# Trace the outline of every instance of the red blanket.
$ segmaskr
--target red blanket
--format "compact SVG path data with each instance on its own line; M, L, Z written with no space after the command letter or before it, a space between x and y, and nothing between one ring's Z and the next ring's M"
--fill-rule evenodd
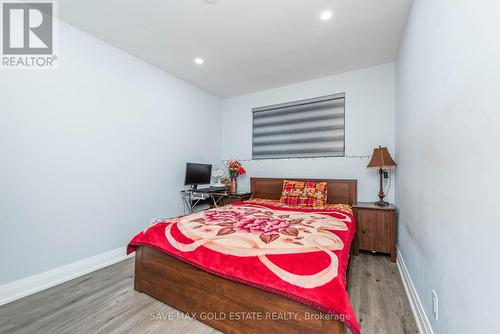
M320 310L345 323L353 333L358 334L359 328L346 291L346 272L350 247L355 231L355 223L350 207L345 205L329 206L319 209L285 207L271 201L254 201L242 202L173 219L161 220L146 230L136 235L130 242L127 249L128 253L133 252L137 246L146 245L162 251L211 273L282 295Z

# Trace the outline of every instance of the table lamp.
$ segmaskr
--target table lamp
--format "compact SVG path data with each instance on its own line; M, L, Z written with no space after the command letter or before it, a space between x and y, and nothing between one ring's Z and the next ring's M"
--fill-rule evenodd
M379 147L374 149L372 157L367 167L370 168L378 168L378 171L380 179L380 189L378 195L380 201L374 202L375 205L380 206L387 206L389 203L384 200L385 195L383 191L383 175L386 168L394 167L397 166L396 162L392 158L389 153L386 147Z

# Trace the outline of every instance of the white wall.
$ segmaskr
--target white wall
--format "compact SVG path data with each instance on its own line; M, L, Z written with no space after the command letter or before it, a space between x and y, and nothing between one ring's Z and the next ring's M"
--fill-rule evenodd
M394 149L395 75L395 68L393 63L292 85L253 94L222 100L223 126L223 159L240 159L250 174L240 180L240 190L249 189L249 176L274 177L346 178L358 179L358 200L363 201L378 200L378 172L365 168L370 158L322 158L305 160L291 159L246 161L251 159L252 143L252 108L337 93L346 92L345 134L346 155L371 155L373 148L379 145L387 146L392 153ZM393 200L393 186L386 197L389 201Z
M126 245L130 238L157 216L174 216L184 212L179 192L182 187L186 161L212 162L221 160L220 137L220 100L132 57L59 21L59 69L47 71L1 71L0 76L0 233L2 237L0 244L0 284L8 282Z
M500 250L498 243L500 232L499 191L500 187L500 161L498 145L500 141L500 21L498 17L500 2L494 1L416 0L413 5L397 64L397 75L396 158L399 164L397 171L397 203L399 207L399 233L398 244L426 313L435 333L500 333L499 314ZM439 321L433 320L431 289L436 289L439 299Z

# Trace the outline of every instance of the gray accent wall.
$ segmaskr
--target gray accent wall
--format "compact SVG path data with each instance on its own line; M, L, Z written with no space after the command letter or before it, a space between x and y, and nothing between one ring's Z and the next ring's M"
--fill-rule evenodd
M221 155L220 99L171 76L101 41L58 20L59 68L54 70L5 70L0 73L0 233L2 237L0 244L0 284L12 281L125 246L131 237L148 226L153 218L178 216L184 212L179 191L183 188L186 161L220 163Z
M500 21L498 17L500 2L494 1L415 0L413 4L396 67L396 159L398 163L396 185L396 197L399 210L399 228L398 245L434 333L500 333L500 325L498 321L500 288L499 246L500 226L500 160L499 156L500 128ZM439 303L439 320L434 320L431 293L433 289L437 292Z
M376 170L366 168L374 148L380 145L387 146L392 155L394 151L395 89L395 63L382 65L290 85L247 95L222 100L222 151L223 159L239 159L248 171L247 175L238 179L240 190L249 190L249 177L298 177L321 178L352 178L358 180L358 201L378 201L379 178ZM290 158L252 160L252 109L261 107L330 95L333 94L345 94L345 130L344 135L346 156L298 159ZM394 200L394 178L386 185L388 202Z

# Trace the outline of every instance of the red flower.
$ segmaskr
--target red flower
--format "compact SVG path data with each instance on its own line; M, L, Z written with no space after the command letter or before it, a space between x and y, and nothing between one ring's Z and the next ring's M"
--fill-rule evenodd
M240 175L246 174L246 170L242 167L241 166L237 169L237 173Z
M228 166L229 176L232 178L238 177L240 175L246 174L246 171L238 161L234 160L230 160L227 164Z

